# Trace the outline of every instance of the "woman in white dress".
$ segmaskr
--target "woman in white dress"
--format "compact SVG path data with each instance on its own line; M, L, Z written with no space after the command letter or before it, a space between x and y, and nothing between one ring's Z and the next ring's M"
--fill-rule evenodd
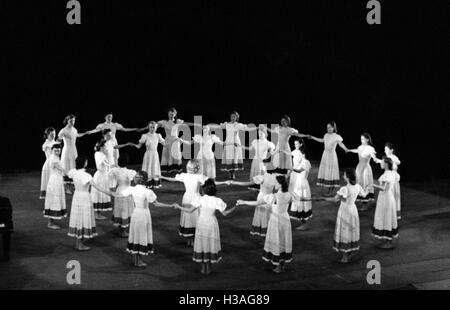
M308 229L308 221L312 216L312 211L311 192L308 180L309 172L311 168L310 162L306 159L303 141L297 138L294 143L295 150L292 152L293 162L293 167L291 170L289 181L289 193L295 193L301 200L293 200L289 212L290 215L300 220L301 224L296 229L303 231Z
M398 228L396 204L396 200L394 191L396 183L400 182L400 177L398 173L393 170L393 160L386 156L383 163L385 171L383 175L378 180L380 185L374 184L373 186L380 190L377 200L372 233L375 238L383 240L383 244L378 245L382 248L388 249L393 247L392 240L398 237Z
M149 180L149 184L147 184L147 187L152 188L161 188L160 176L161 178L161 168L160 161L157 148L159 144L165 145L165 141L161 134L156 133L157 128L158 126L156 122L152 121L148 123L148 133L142 135L139 141L139 143L135 145L139 150L144 144L146 147L146 151L143 158L142 169L143 171L147 172Z
M76 158L76 169L69 170L68 175L74 182L75 190L72 201L69 223L69 227L68 236L76 238L76 249L79 251L86 251L91 249L87 246L83 243L86 239L90 239L97 236L95 218L91 196L89 191L91 186L92 186L100 190L107 190L99 188L94 182L91 175L85 171L88 162L86 157L81 155Z
M202 264L201 273L207 275L211 273L211 264L218 263L221 259L221 251L220 232L218 222L215 214L218 210L225 216L226 216L235 210L236 206L230 209L226 210L227 205L224 201L216 196L216 187L213 179L207 179L202 187L204 195L196 198L186 207L179 207L179 209L185 212L193 212L198 210L199 214L195 231L193 261Z
M63 140L64 143L61 157L62 167L67 171L75 168L75 161L78 155L76 144L77 137L79 139L90 132L79 133L75 127L76 117L71 114L64 119L63 124L66 126L58 132L58 139ZM71 180L67 177L65 177L65 184L72 184ZM72 192L69 186L66 187L66 193L71 194Z
M89 134L97 133L98 132L102 132L107 129L111 130L112 141L114 145L118 145L118 142L116 136L117 131L127 132L140 131L143 129L133 128L125 128L122 124L115 122L113 122L113 114L114 113L110 112L105 115L105 122L98 124L95 129L89 131ZM119 153L119 149L115 148L113 153L114 163L116 165L118 164L118 160L120 155Z
M358 154L359 162L356 168L356 177L357 183L361 185L361 187L368 190L368 195L364 197L358 197L357 201L364 204L360 210L364 211L368 209L367 203L374 200L374 196L373 177L372 169L370 163L371 159L376 159L376 152L372 145L372 140L370 134L364 132L361 136L361 145L356 149L352 149L348 151L350 152Z
M107 141L103 139L96 143L94 157L97 170L94 175L93 181L100 187L106 189L111 189L111 179L109 173L111 169L112 165L107 159L105 145ZM103 192L98 191L95 187L91 191L93 206L95 212L95 216L96 220L104 220L107 218L100 213L103 211L111 211L112 209L111 197Z
M48 228L53 229L60 229L60 227L54 223L54 220L59 220L67 216L66 211L66 203L63 176L67 173L62 165L59 157L61 153L61 144L54 144L51 149L52 153L49 159L50 172L45 199L45 207L43 213L45 218L48 218Z
M181 145L178 138L180 125L184 124L183 120L177 118L177 112L175 108L170 108L168 111L168 120L161 120L157 122L158 126L162 127L165 132L165 142L162 153L161 164L161 171L171 173L178 173L182 171L181 165L182 163Z
M40 199L45 199L46 194L46 190L50 173L49 159L52 153L51 149L54 144L58 142L55 141L56 134L56 130L52 127L50 127L45 130L44 135L45 141L43 145L42 146L42 150L44 153L46 157L46 159L41 171L41 178L40 195Z
M343 143L343 139L337 132L337 127L336 122L332 121L327 124L327 132L323 138L319 138L309 135L307 137L313 140L324 144L324 151L320 163L317 181L317 185L328 189L328 192L323 195L325 196L332 196L334 188L340 187L340 177L338 159L336 151L336 146L339 145L344 151L348 152L348 150Z
M205 176L199 173L200 169L200 163L196 160L190 160L186 166L187 173L181 173L176 175L175 178L166 177L162 176L161 179L172 182L182 182L185 187L185 192L182 199L182 206L189 206L194 199L200 197L200 188L208 178ZM197 211L189 212L181 211L180 216L179 235L187 239L187 246L192 246L194 238L196 225L198 216L198 209ZM218 182L215 184L228 184L225 182Z
M393 162L393 170L397 172L398 172L398 167L401 163L401 162L395 153L395 148L392 142L386 142L384 150L386 156L392 160ZM396 182L394 186L394 193L396 201L397 219L400 220L401 218L401 200L400 183ZM383 167L385 161L381 159L377 159L374 161L378 163Z
M339 189L335 197L331 198L325 198L325 200L335 202L340 202L340 204L337 215L334 237L333 244L333 249L342 254L340 261L342 263L348 263L360 248L359 244L360 236L360 227L358 211L355 202L358 196L364 195L368 193L356 182L356 177L354 169L346 169L344 173L344 179L347 184Z

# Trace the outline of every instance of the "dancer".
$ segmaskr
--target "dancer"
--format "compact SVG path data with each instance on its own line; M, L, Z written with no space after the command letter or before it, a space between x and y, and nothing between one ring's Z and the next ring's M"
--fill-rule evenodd
M303 231L308 229L308 221L312 216L312 211L311 192L308 180L309 172L311 168L311 163L305 158L305 150L302 138L296 138L294 143L295 149L292 153L293 161L293 167L291 170L289 186L289 191L296 194L301 200L293 200L289 212L290 215L301 220L301 225L297 227L297 230Z
M52 127L47 127L44 133L45 142L42 146L42 150L45 154L46 158L45 162L42 168L41 177L40 195L40 199L45 199L46 194L46 190L50 173L49 159L52 153L52 146L56 143L55 139L56 135L56 130Z
M210 134L210 127L206 124L203 128L203 135L195 135L191 141L184 140L180 138L180 141L185 144L192 145L194 142L199 144L200 148L197 157L200 167L199 173L209 178L214 179L216 178L216 168L215 157L214 153L212 149L215 143L223 146L225 143L221 141L219 137L214 134Z
M395 184L399 182L400 176L393 168L394 163L389 157L385 157L383 164L385 171L382 176L378 180L380 185L372 185L376 188L380 190L377 201L376 206L373 229L372 233L375 238L384 240L379 246L380 248L389 249L393 247L392 243L393 239L398 237L398 226L397 219L396 200L394 192Z
M231 181L229 185L246 186L252 186L257 185L260 187L258 195L256 199L257 203L253 204L255 207L254 215L252 221L252 225L250 233L251 235L265 237L267 232L267 227L269 219L270 211L269 205L265 203L265 199L268 195L272 194L274 190L277 183L276 177L282 175L275 172L272 161L270 157L263 159L263 166L262 174L254 177L252 182L247 182Z
M118 145L118 142L116 136L117 131L129 132L136 131L140 131L143 129L133 128L126 128L122 125L120 123L114 122L113 121L113 114L114 113L110 112L105 115L105 122L98 124L95 129L89 131L89 134L97 133L98 132L102 132L106 129L110 129L112 138L113 145ZM115 147L113 154L114 161L111 161L111 163L118 164L118 160L120 155L119 153L119 149Z
M79 133L75 127L76 117L71 114L66 116L63 122L65 127L59 131L58 135L58 139L63 140L64 144L61 157L62 167L67 171L75 168L75 161L78 155L76 145L76 139L84 136L90 132ZM66 186L66 193L71 194L72 192L69 185L73 184L71 181L66 175L65 180Z
M224 201L216 196L216 186L213 179L209 178L204 183L202 187L204 195L196 198L189 204L186 204L191 207L178 207L181 211L191 213L198 209L199 213L195 231L194 249L193 258L194 262L201 263L201 273L207 275L211 273L211 264L218 263L221 259L221 251L220 232L218 222L215 214L216 210L220 211L225 216L226 216L235 210L236 206L230 209L226 210L227 205Z
M182 200L182 205L188 207L196 198L200 197L200 186L209 178L199 173L200 167L198 160L190 160L186 166L187 173L181 173L176 175L175 178L166 177L162 176L161 179L172 182L183 182L186 190ZM193 238L195 233L195 229L198 216L198 211L188 212L181 211L180 217L179 234L181 236L187 238L187 246L193 246ZM229 184L226 182L216 182L216 185L225 184Z
M127 231L129 227L130 220L134 207L134 203L133 198L129 196L125 196L123 193L131 186L131 182L136 175L136 171L134 170L127 169L128 161L128 155L126 154L119 157L119 166L111 169L109 174L114 180L117 185L115 192L116 196L114 198L113 213L112 220L114 225L118 227L120 237L125 238L129 235Z
M264 245L263 260L271 262L275 267L272 272L280 273L285 271L285 264L292 261L292 235L290 217L288 213L289 205L293 197L289 192L288 188L289 186L284 175L280 175L275 178L277 182L275 187L277 193L268 195L264 198L270 209L270 216ZM256 201L250 202L248 201L238 200L236 205L258 205L263 203Z
M59 220L67 216L66 211L66 205L64 185L64 181L63 177L66 173L66 171L62 165L59 157L61 153L61 144L55 144L51 147L52 153L49 159L50 172L45 199L45 207L43 213L45 218L48 218L48 228L53 229L60 229L60 226L55 224L54 220Z
M165 131L165 142L162 153L161 166L161 171L171 173L178 173L182 171L181 166L182 162L181 147L179 139L178 141L179 127L180 125L185 124L183 120L177 118L177 112L175 108L170 108L168 111L168 120L161 120L157 122L158 126L162 127Z
M339 145L344 151L348 152L348 150L343 143L343 139L337 132L337 124L333 121L327 122L327 132L322 139L309 135L308 134L308 138L313 140L324 144L324 149L321 160L318 174L317 185L328 189L328 191L323 195L327 197L332 196L334 189L335 188L339 187L340 183L339 170L338 158L336 152L336 146Z
M91 249L83 243L86 240L97 236L95 218L91 196L89 190L90 186L102 190L94 183L91 175L85 171L88 162L86 156L81 155L76 158L76 169L69 170L68 175L74 182L75 190L73 197L69 221L69 227L68 236L76 238L76 250L81 251L87 251Z
M357 201L364 203L360 210L364 211L368 209L367 203L374 200L374 196L373 177L372 169L370 165L370 159L376 159L375 155L376 152L372 145L372 140L370 134L364 132L361 136L361 145L356 149L352 149L348 151L350 152L358 154L359 162L356 168L356 177L357 183L361 185L362 188L367 188L369 192L367 196L363 197L358 197Z
M107 141L103 139L96 143L95 148L95 152L94 157L97 170L94 175L93 181L100 187L106 189L111 189L111 181L109 173L112 165L107 159L105 145ZM91 191L93 206L95 213L95 220L104 220L107 218L100 213L103 211L111 211L112 209L111 197L103 192L99 191L94 187Z
M398 171L398 166L402 163L399 159L395 154L395 149L394 145L390 142L386 142L384 150L386 156L392 160L393 162L393 169L394 171ZM401 200L400 183L396 182L394 186L394 193L396 201L397 219L401 219ZM379 163L383 168L384 161L381 159L376 159L375 162Z
M267 130L273 134L277 134L278 139L273 157L275 169L281 174L286 175L292 167L291 149L289 143L290 137L294 135L302 138L307 136L306 135L299 133L298 130L291 127L291 120L289 116L285 115L281 119L280 124L273 129L269 129Z
M340 261L342 263L349 263L359 249L360 231L359 217L357 208L355 204L357 197L366 195L367 193L356 181L355 169L346 169L344 173L344 179L346 183L346 186L340 188L335 197L325 198L323 199L332 202L340 202L339 211L338 209L334 236L333 249L342 254Z
M152 121L148 123L148 133L142 135L140 139L138 144L135 144L135 147L139 149L144 145L146 146L146 151L143 158L142 170L147 172L148 176L148 182L147 187L152 188L161 188L161 180L160 182L161 172L160 161L157 148L158 143L164 145L166 141L162 138L161 134L156 133L157 128L158 126L156 122Z

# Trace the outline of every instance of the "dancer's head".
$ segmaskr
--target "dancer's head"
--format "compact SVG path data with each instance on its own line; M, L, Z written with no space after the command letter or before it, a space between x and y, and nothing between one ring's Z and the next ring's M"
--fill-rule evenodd
M372 139L370 134L366 132L361 134L361 144L364 145L372 145Z
M394 164L392 159L386 156L384 156L383 159L383 168L386 170L393 170L393 164Z
M210 196L216 196L217 191L216 189L216 185L213 179L210 178L206 180L202 187L203 191L204 194Z
M277 176L276 177L277 183L275 187L278 190L280 190L280 188L283 193L288 192L288 188L289 186L285 176L281 175Z
M105 116L105 121L108 123L112 122L113 118L113 114L112 112L108 112Z
M68 115L64 118L63 123L66 127L66 125L74 126L75 124L76 119L75 115L71 114Z
M95 151L98 152L103 151L106 143L106 140L104 139L100 139L102 140L99 140L96 144L94 148Z
M259 139L263 139L267 138L267 128L265 126L261 125L259 125L258 130L258 135Z
M169 109L168 110L168 118L169 120L173 120L176 119L177 115L177 110L173 107Z
M203 135L205 136L210 134L210 126L206 125L204 125L203 128Z
M51 127L49 127L45 129L44 134L44 139L53 140L54 140L56 136L56 132L55 128Z
M197 174L200 170L200 166L199 161L195 159L190 159L192 160L189 160L186 166L186 171L191 174Z
M294 146L296 150L300 150L304 145L304 140L302 138L296 137L294 140Z
M88 163L87 157L83 155L79 155L76 159L75 161L75 165L76 169L82 169L86 168L86 167Z
M102 131L102 135L105 140L110 140L112 137L112 133L111 129L107 128L109 129L103 129Z
M387 156L392 155L395 153L395 148L394 144L390 142L386 142L385 145L384 151Z
M136 185L146 185L148 181L148 176L147 172L143 171L138 171L135 176L133 180Z
M149 133L153 133L152 134L156 132L158 126L156 122L154 121L150 121L148 124L148 129Z
M280 122L281 126L286 127L287 127L291 125L291 120L289 116L287 115L283 115Z
M351 168L346 168L344 172L344 178L346 182L352 185L355 185L356 183L356 175L355 170Z
M337 131L337 126L336 122L332 121L331 121L327 123L327 132L330 133L336 133Z
M230 115L230 121L233 122L238 122L240 117L239 113L236 111L232 111Z
M59 156L61 153L61 148L62 148L61 144L57 143L55 145L54 143L52 147L51 148L52 154L57 155L55 156Z

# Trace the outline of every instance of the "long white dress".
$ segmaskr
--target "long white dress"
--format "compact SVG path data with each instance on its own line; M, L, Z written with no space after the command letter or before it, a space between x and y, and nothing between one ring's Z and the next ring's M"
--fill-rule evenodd
M262 175L254 176L253 181L254 183L260 186L259 192L256 200L259 203L265 202L263 204L255 207L254 215L252 221L252 225L250 233L251 235L262 236L262 237L266 236L268 223L270 214L270 207L265 200L267 196L273 194L274 188L277 183L276 176L280 174L270 173L265 173Z
M368 195L364 197L362 196L358 197L357 200L358 201L366 202L374 200L374 196L373 177L372 169L370 163L371 159L376 153L375 149L369 145L360 145L357 150L358 150L359 163L358 164L355 171L356 175L356 179L357 183L361 185L362 188L368 191Z
M338 159L336 151L336 147L339 143L343 142L343 138L339 135L335 133L326 133L323 138L324 142L324 152L323 152L319 168L317 183L318 186L327 187L339 187L340 181L339 168Z
M290 218L288 212L289 204L293 198L289 192L284 192L279 191L275 194L270 195L265 198L267 203L270 205L271 211L264 247L263 256L262 255L263 260L270 262L274 265L278 265L281 263L287 263L292 261L292 234Z
M195 233L194 246L193 261L200 263L218 263L221 259L221 251L220 232L218 222L214 212L217 210L224 212L227 206L223 200L217 197L205 195L195 199L192 203L193 206L198 207L199 213Z
M61 161L56 155L52 154L49 159L50 174L45 198L45 206L43 214L45 218L56 219L60 219L67 216L66 211L66 204L64 184L63 173L57 169L57 165L61 165Z
M157 148L159 142L164 145L165 141L160 134L154 133L148 133L143 135L139 141L140 144L145 144L146 148L146 151L143 158L142 170L147 172L150 181L153 179L157 180L161 177L161 168L160 161Z
M138 185L133 187L129 187L121 193L126 196L131 195L133 198L135 205L131 218L130 225L128 242L126 251L132 254L148 255L149 253L153 253L153 246L152 223L151 215L149 207L149 204L156 201L157 197L153 191L141 185Z
M164 172L172 172L174 171L179 172L182 170L181 166L182 162L181 145L179 139L178 141L179 126L185 122L183 120L177 119L175 123L171 120L162 120L157 123L164 128L165 132L165 142L162 153L161 166L161 170Z
M82 169L79 170L73 169L68 172L68 176L74 181L75 191L73 196L70 214L68 236L77 238L78 239L88 239L97 236L95 218L91 196L89 191L91 182L93 177Z
M114 202L112 220L114 225L122 228L126 228L129 226L130 220L134 207L134 202L132 196L124 196L123 192L131 186L131 182L136 175L136 171L125 168L117 167L110 170L109 174L115 181L117 183L116 194L121 195L115 197Z
M117 142L116 134L117 130L121 130L124 128L121 124L113 122L109 123L105 122L98 125L97 125L96 129L101 131L106 129L110 129L111 131L111 139L113 143L114 147L118 145L118 140ZM114 161L111 161L112 164L117 165L118 163L118 159L120 155L118 149L114 149L113 151L113 155Z
M72 127L66 126L58 132L58 138L63 139L64 145L62 150L61 157L62 167L67 171L72 170L70 169L75 169L75 161L78 156L76 145L76 141L78 136L78 132L76 128Z
M281 173L286 174L288 169L291 169L292 167L291 149L289 143L290 136L298 133L298 130L294 129L295 128L278 126L275 128L275 132L278 136L278 140L272 162L275 168Z
M205 135L207 136L195 135L193 138L194 142L199 143L200 147L197 157L200 165L200 174L207 176L209 178L216 179L216 169L215 156L213 150L213 144L221 142L220 138L213 134L214 135Z
M222 166L221 170L226 171L230 171L243 170L243 151L239 134L240 134L240 131L248 129L247 125L237 122L226 122L221 124L220 123L221 128L225 129L226 133L226 138L225 142L226 144L223 151L222 160Z
M290 176L289 191L290 193L294 193L304 200L293 200L291 206L289 213L290 215L302 220L302 221L306 221L312 217L312 213L311 192L308 180L308 177L311 166L310 162L304 156L300 151L296 150L292 151L293 159L293 168L299 170L303 169L303 171L299 173L293 171Z
M387 183L387 187L385 191L380 191L377 200L372 233L375 238L382 239L391 240L394 238L398 237L398 226L397 217L396 200L394 192L395 183L399 182L400 178L399 174L395 171L385 171L385 173L378 179L380 183Z
M333 250L340 252L351 252L359 250L360 230L359 217L357 208L355 202L359 195L365 195L366 193L359 184L353 185L349 184L339 189L338 193L336 194L345 199L345 201L341 201L338 211L337 216L334 236L333 245Z
M264 168L263 160L267 157L268 153L275 150L275 144L271 142L266 139L253 139L251 146L253 150L254 148L255 153L252 161L250 173L250 181L252 181L255 176L264 174L265 166Z
M50 174L50 170L49 159L52 153L51 149L52 147L56 142L57 141L53 140L46 139L46 140L42 146L42 150L44 153L46 157L45 163L43 165L41 172L41 178L40 195L40 199L45 199L46 191L47 186Z
M185 187L185 192L182 199L182 205L188 207L196 199L200 196L200 187L208 178L205 176L200 174L183 173L175 175L175 179L184 183ZM181 210L180 216L179 235L185 237L190 237L194 236L198 215L198 209L190 213Z
M401 199L400 184L400 180L394 184L394 193L396 201L397 218L400 219L401 219ZM388 156L393 162L393 169L394 171L398 171L398 167L400 164L401 163L399 159L396 155L393 154Z
M93 180L95 184L104 189L110 189L111 179L109 173L110 169L110 165L104 153L99 151L94 154L97 171L95 172ZM93 205L95 211L112 211L111 197L101 192L94 188L92 188L91 192Z

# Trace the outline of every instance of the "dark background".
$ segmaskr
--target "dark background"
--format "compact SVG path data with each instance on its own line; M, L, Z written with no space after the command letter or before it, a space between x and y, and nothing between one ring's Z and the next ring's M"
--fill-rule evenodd
M115 120L129 127L144 127L149 120L165 119L168 107L175 106L181 119L193 122L193 114L202 115L207 122L228 121L230 110L239 110L243 123L276 123L284 113L291 116L294 127L305 133L322 136L328 120L335 120L347 146L352 148L359 145L360 133L366 131L372 134L377 151L382 154L384 142L389 140L397 145L402 162L401 173L403 180L420 180L449 178L449 59L449 1L382 1L382 25L366 24L366 1L339 1L307 0L286 2L244 1L82 1L82 24L70 26L66 22L66 1L1 1L1 92L0 125L2 129L0 168L6 171L19 171L40 168L44 160L42 132L47 126L62 127L62 120L69 113L76 114L79 133L91 129L103 120L105 112L114 111ZM98 135L78 139L79 153L92 155L92 148ZM318 161L324 146L314 142L308 142L309 158ZM341 166L356 166L357 156L338 152ZM140 136L135 133L118 133L119 142L134 141ZM143 151L131 149L130 154L135 163L141 162Z

